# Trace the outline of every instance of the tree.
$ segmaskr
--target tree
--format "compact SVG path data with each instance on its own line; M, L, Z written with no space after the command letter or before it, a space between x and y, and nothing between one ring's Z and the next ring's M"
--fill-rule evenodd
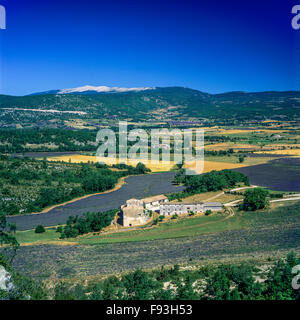
M266 288L263 295L270 299L281 300L299 299L300 295L299 290L293 290L291 283L294 276L292 272L292 268L300 263L300 261L293 252L289 253L286 259L278 261L269 272L268 278L265 283Z
M156 218L155 220L154 218L153 225L157 225L159 222L159 218Z
M153 289L154 285L153 281L147 273L139 269L133 273L131 273L122 278L126 291L128 300L147 300L151 299L151 290Z
M8 226L6 216L3 212L0 212L0 246L4 245L2 244L6 245L5 250L7 253L8 254L10 248L12 248L11 261L11 263L16 254L18 247L19 249L19 244L15 237L7 232L6 233L6 229Z
M11 202L10 202L6 209L6 212L10 214L8 215L14 215L19 214L20 211L18 207L15 203Z
M8 224L9 230L11 233L16 233L17 228L16 223L10 223Z
M150 172L151 170L146 167L143 163L138 163L136 167L136 173L139 174L144 174Z
M234 283L236 287L231 293L231 299L236 300L242 299L243 300L250 300L260 298L260 296L262 291L262 287L260 283L255 281L255 277L253 275L253 268L249 265L244 263L238 266L230 266L227 273L229 277Z
M93 288L91 294L89 296L89 300L104 300L102 292L102 288L100 284L96 284Z
M194 300L198 298L198 294L196 292L193 288L193 284L190 277L188 275L185 279L184 284L180 279L177 283L176 300Z
M64 229L63 230L63 225L62 227L61 225L57 227L56 230L57 233L62 233Z
M213 213L212 212L211 210L210 210L206 210L205 215L207 216Z
M43 169L47 169L48 167L47 163L47 159L48 158L44 157L42 163L42 167Z
M247 190L244 195L243 209L247 211L253 211L261 209L263 209L268 205L268 201L267 196L268 198L269 193L268 191L262 188L255 188L253 189Z
M75 216L77 217L70 216L67 221L67 225L63 229L61 228L59 229L61 233L61 239L68 238L74 238L81 234L85 234L91 232L99 232L104 228L110 225L115 216L119 209L113 209L115 210L110 210L103 212L90 212L84 213L82 217Z
M115 276L112 276L104 280L102 287L102 299L105 300L114 300L122 298L122 294L121 292L123 288L122 289L122 284L119 279ZM101 297L100 295L100 299L101 301ZM98 290L100 289L99 287Z
M245 155L239 155L239 159L238 157L239 161L239 163L243 163L245 159Z
M202 193L210 191L216 191L221 190L225 188L230 188L234 186L239 182L243 182L247 185L249 185L249 181L248 177L241 173L230 170L224 170L220 171L212 171L208 173L205 173L201 175L187 176L187 175L183 177L179 176L176 179L176 181L184 182L185 186L187 186L186 191L185 189L185 194L190 195L198 193Z
M41 225L38 225L35 229L35 233L40 233L38 234L42 233L45 233L46 232L45 228Z
M223 266L220 266L216 272L214 273L212 277L208 279L207 284L205 291L205 294L210 298L208 299L217 300L226 300L230 299L230 281Z
M58 301L67 300L75 300L75 297L73 293L70 289L70 288L66 283L62 282L55 287L54 292L54 300L60 300Z

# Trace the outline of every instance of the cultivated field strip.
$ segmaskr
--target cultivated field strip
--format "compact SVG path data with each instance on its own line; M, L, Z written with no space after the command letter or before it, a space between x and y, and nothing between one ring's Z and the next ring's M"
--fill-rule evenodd
M281 191L286 191L295 192L300 191L300 158L283 158L270 161L269 163L235 169L233 170L243 173L249 177L251 184L261 186L267 187L272 190Z
M290 250L299 248L300 242L300 221L291 224L261 228L253 228L229 231L213 234L209 234L193 237L180 238L169 240L160 240L141 242L118 243L103 245L91 245L65 246L45 245L20 247L13 263L14 267L20 272L43 278L52 275L59 277L93 276L131 270L138 268L150 268L162 265L172 265L177 263L194 262L215 259L232 258L236 255L245 254L254 255L258 253L272 256L272 252L283 249Z

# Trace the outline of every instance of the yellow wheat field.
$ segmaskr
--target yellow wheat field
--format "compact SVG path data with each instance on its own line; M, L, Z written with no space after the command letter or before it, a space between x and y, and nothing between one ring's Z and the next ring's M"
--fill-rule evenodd
M108 164L106 165L111 165L119 163L118 159L110 158L102 158L98 160L96 156L78 155L71 155L67 156L48 157L47 161L60 161L74 163L96 163L100 160L102 162ZM161 161L158 163L149 160L143 159L145 160L127 160L126 164L129 165L136 166L140 162L144 163L151 171L156 172L169 171L175 167L174 161L167 162L165 161ZM232 169L247 166L244 164L220 162L208 161L204 161L204 168L203 172L209 172L213 170ZM193 168L195 163L186 163L184 167L187 168Z
M300 156L300 149L286 149L284 150L273 150L269 152L269 153L281 155L299 156ZM262 154L268 154L267 152L260 151L258 152L255 153Z
M238 129L219 129L216 133L216 134L221 135L239 134L255 133L267 133L269 134L276 133L278 134L282 132L282 130L270 129L248 129L244 130Z
M205 146L205 150L213 150L215 151L232 149L242 149L244 148L256 150L260 149L260 147L256 145L247 144L243 144L225 143L218 143L214 144L210 144Z
M64 123L66 125L69 127L71 127L77 129L87 129L91 130L95 129L95 127L88 124L88 122L84 121L81 119L71 119L69 120L65 120Z
M75 163L88 163L88 162L92 163L96 163L97 161L97 160L95 156L79 155L65 155L67 156L63 156L47 157L48 162L49 161L59 161Z
M209 161L205 161L204 164L204 172L209 172L213 170L217 170L232 169L248 166L247 164L231 163L221 162Z
M108 164L106 165L111 165L120 163L120 162L124 163L124 161L119 161L118 159L110 158L97 158L96 156L78 155L69 155L67 156L48 157L47 160L50 161L60 161L74 163L93 163L102 162ZM169 162L161 161L158 163L152 162L146 159L142 160L127 160L126 163L128 165L135 166L140 162L144 163L148 168L155 172L164 171L168 171L172 169L175 165L174 161Z

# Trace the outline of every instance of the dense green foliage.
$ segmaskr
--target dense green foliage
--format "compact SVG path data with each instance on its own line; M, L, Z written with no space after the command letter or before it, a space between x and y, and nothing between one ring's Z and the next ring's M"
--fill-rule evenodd
M200 175L184 175L184 170L181 169L175 176L175 182L186 186L186 190L180 193L175 193L168 196L169 200L179 199L187 197L194 194L221 190L234 187L237 183L243 183L249 186L249 181L248 177L241 173L231 170L213 171Z
M41 225L38 225L35 229L35 233L45 233L46 232L45 228Z
M0 213L0 246L4 245L8 245L12 246L16 248L20 245L19 244L16 239L14 235L13 235L9 232L7 232L7 228L11 227L10 226L7 222L6 216L5 213L1 212ZM15 230L15 229L13 226L13 230Z
M0 153L21 153L26 152L55 151L63 152L64 151L95 151L96 147L95 143L96 139L96 131L82 130L72 131L74 130L44 129L38 129L6 130L0 130Z
M112 165L112 168L115 168L121 170L127 170L128 174L131 175L145 174L150 172L152 171L148 168L142 163L138 163L136 167L130 166L132 165L127 165L123 163L119 164L116 164Z
M299 264L300 260L294 253L290 253L287 258L269 264L267 268L247 263L237 264L222 264L215 266L206 266L195 268L191 270L183 270L177 265L171 268L162 267L158 270L146 272L139 269L119 277L112 276L100 281L93 281L83 285L79 283L75 285L65 282L60 282L50 289L46 289L44 285L37 281L34 281L19 275L10 268L4 257L0 255L0 265L4 265L7 271L11 272L14 289L8 292L0 291L0 298L13 299L29 299L38 300L43 299L66 300L189 300L295 300L300 298L300 291L292 288L292 280L297 275L292 273L293 267Z
M3 245L4 247L1 251L6 254L7 258L5 259L0 255L0 267L2 264L5 268L7 263L7 259L13 260L15 256L20 245L15 236L13 233L15 232L17 226L7 223L7 221L5 213L1 212L0 213L0 249ZM0 291L0 301L1 299L1 289Z
M300 292L292 288L291 283L294 276L292 273L292 268L300 263L300 260L292 252L285 260L281 260L277 262L269 268L266 274L259 273L260 270L255 266L244 263L239 265L223 264L216 267L201 267L193 271L181 271L177 264L171 269L162 267L161 270L146 272L137 270L121 277L123 278L110 277L100 283L95 284L89 288L82 288L81 295L77 296L78 288L65 287L65 295L74 297L72 299L88 299L87 294L82 295L83 292L91 291L89 299L96 300L118 299L127 300L147 300L151 299L174 300L269 300L277 299L282 300L299 299ZM257 277L266 276L266 280L257 281Z
M93 193L102 192L113 188L121 177L137 174L143 174L151 171L141 164L137 164L136 168L132 167L127 167L121 171L114 171L107 167L99 164L75 164L59 162L51 162L34 160L27 158L22 159L14 158L11 159L5 156L0 156L0 211L10 215L25 213L39 212L44 208L53 205L65 202L84 195Z
M253 211L261 209L264 209L268 204L268 200L267 198L269 194L268 190L262 189L264 188L253 188L255 189L250 189L245 191L243 204L242 206L243 210L249 211Z
M65 227L58 229L61 233L60 239L69 238L74 238L79 235L86 234L92 232L100 232L104 228L110 225L116 214L119 211L117 210L109 210L105 212L100 212L92 213L90 212L86 213L81 217L77 217L70 216L67 221L67 223Z

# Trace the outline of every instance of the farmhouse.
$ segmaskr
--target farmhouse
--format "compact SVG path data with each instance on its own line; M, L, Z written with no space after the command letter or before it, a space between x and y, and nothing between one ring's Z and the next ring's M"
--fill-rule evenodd
M139 200L137 199L131 199L126 201L126 205L121 206L120 224L124 226L136 226L144 224L150 219L149 211L156 211L165 216L171 216L175 214L186 214L192 212L197 213L202 212L206 212L207 210L216 211L220 211L224 208L220 202L192 203L170 203L167 197L163 195L159 195L157 196L151 197Z
M140 225L146 223L149 219L148 211L159 211L159 205L168 202L168 198L162 194L157 196L151 197L140 200L136 199L131 199L126 201L126 205L121 206L120 224L124 226L135 226Z
M121 206L120 223L122 225L127 227L140 225L145 223L149 220L149 216L145 213L143 202L142 200L132 199L126 201L126 205Z
M147 210L151 210L154 211L159 210L159 206L164 203L168 202L168 198L164 195L157 195L159 196L150 197L142 199L144 206Z
M175 203L161 204L159 210L161 215L168 216L176 214L180 215L181 214L186 214L192 212L197 213L202 212L206 212L207 210L216 211L221 211L223 207L221 203L219 202L209 202L205 203Z

